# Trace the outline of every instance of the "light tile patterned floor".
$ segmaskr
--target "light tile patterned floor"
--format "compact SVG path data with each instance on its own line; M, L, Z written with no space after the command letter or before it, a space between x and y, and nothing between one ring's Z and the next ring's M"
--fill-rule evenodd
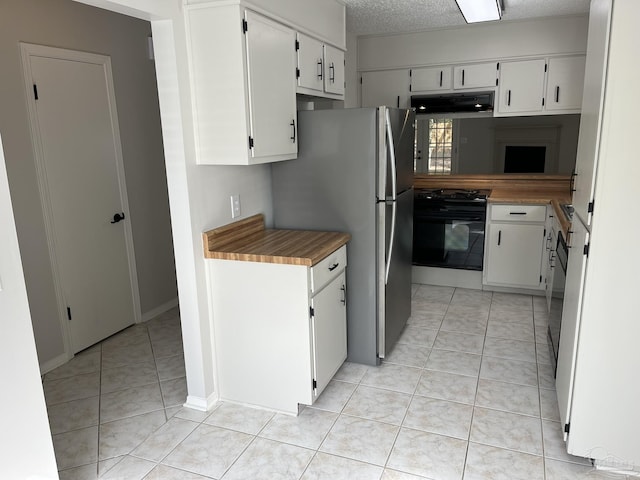
M251 480L270 479L385 480L565 480L606 478L595 472L585 459L568 456L564 450L551 366L545 336L547 317L543 298L431 286L413 285L412 316L397 346L380 367L345 363L316 403L295 417L224 403L207 413L181 408L187 394L178 311L168 312L151 321L130 328L92 348L45 376L44 387L61 479L198 479Z

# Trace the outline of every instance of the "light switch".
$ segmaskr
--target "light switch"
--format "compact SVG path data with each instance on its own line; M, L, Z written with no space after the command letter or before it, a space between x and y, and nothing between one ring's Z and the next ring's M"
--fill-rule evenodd
M240 198L239 194L233 194L235 195L231 195L231 214L232 218L236 218L240 216L241 214Z

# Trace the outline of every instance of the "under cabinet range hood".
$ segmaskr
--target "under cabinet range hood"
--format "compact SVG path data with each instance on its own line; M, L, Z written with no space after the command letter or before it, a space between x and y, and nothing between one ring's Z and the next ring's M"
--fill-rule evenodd
M417 95L411 96L411 107L415 109L416 114L449 113L462 112L492 112L494 104L494 92L488 92L456 93L436 95Z

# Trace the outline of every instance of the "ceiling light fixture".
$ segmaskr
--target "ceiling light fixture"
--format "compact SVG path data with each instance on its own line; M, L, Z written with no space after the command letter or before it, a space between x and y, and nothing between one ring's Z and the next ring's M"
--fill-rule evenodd
M499 20L502 15L501 0L455 0L464 18L467 23L472 23Z

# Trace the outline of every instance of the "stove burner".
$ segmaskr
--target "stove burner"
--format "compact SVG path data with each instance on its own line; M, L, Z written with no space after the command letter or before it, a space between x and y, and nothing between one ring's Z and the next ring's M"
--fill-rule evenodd
M458 200L481 201L486 200L487 194L478 190L452 189L424 189L416 191L416 199L427 200L433 199L438 200Z

